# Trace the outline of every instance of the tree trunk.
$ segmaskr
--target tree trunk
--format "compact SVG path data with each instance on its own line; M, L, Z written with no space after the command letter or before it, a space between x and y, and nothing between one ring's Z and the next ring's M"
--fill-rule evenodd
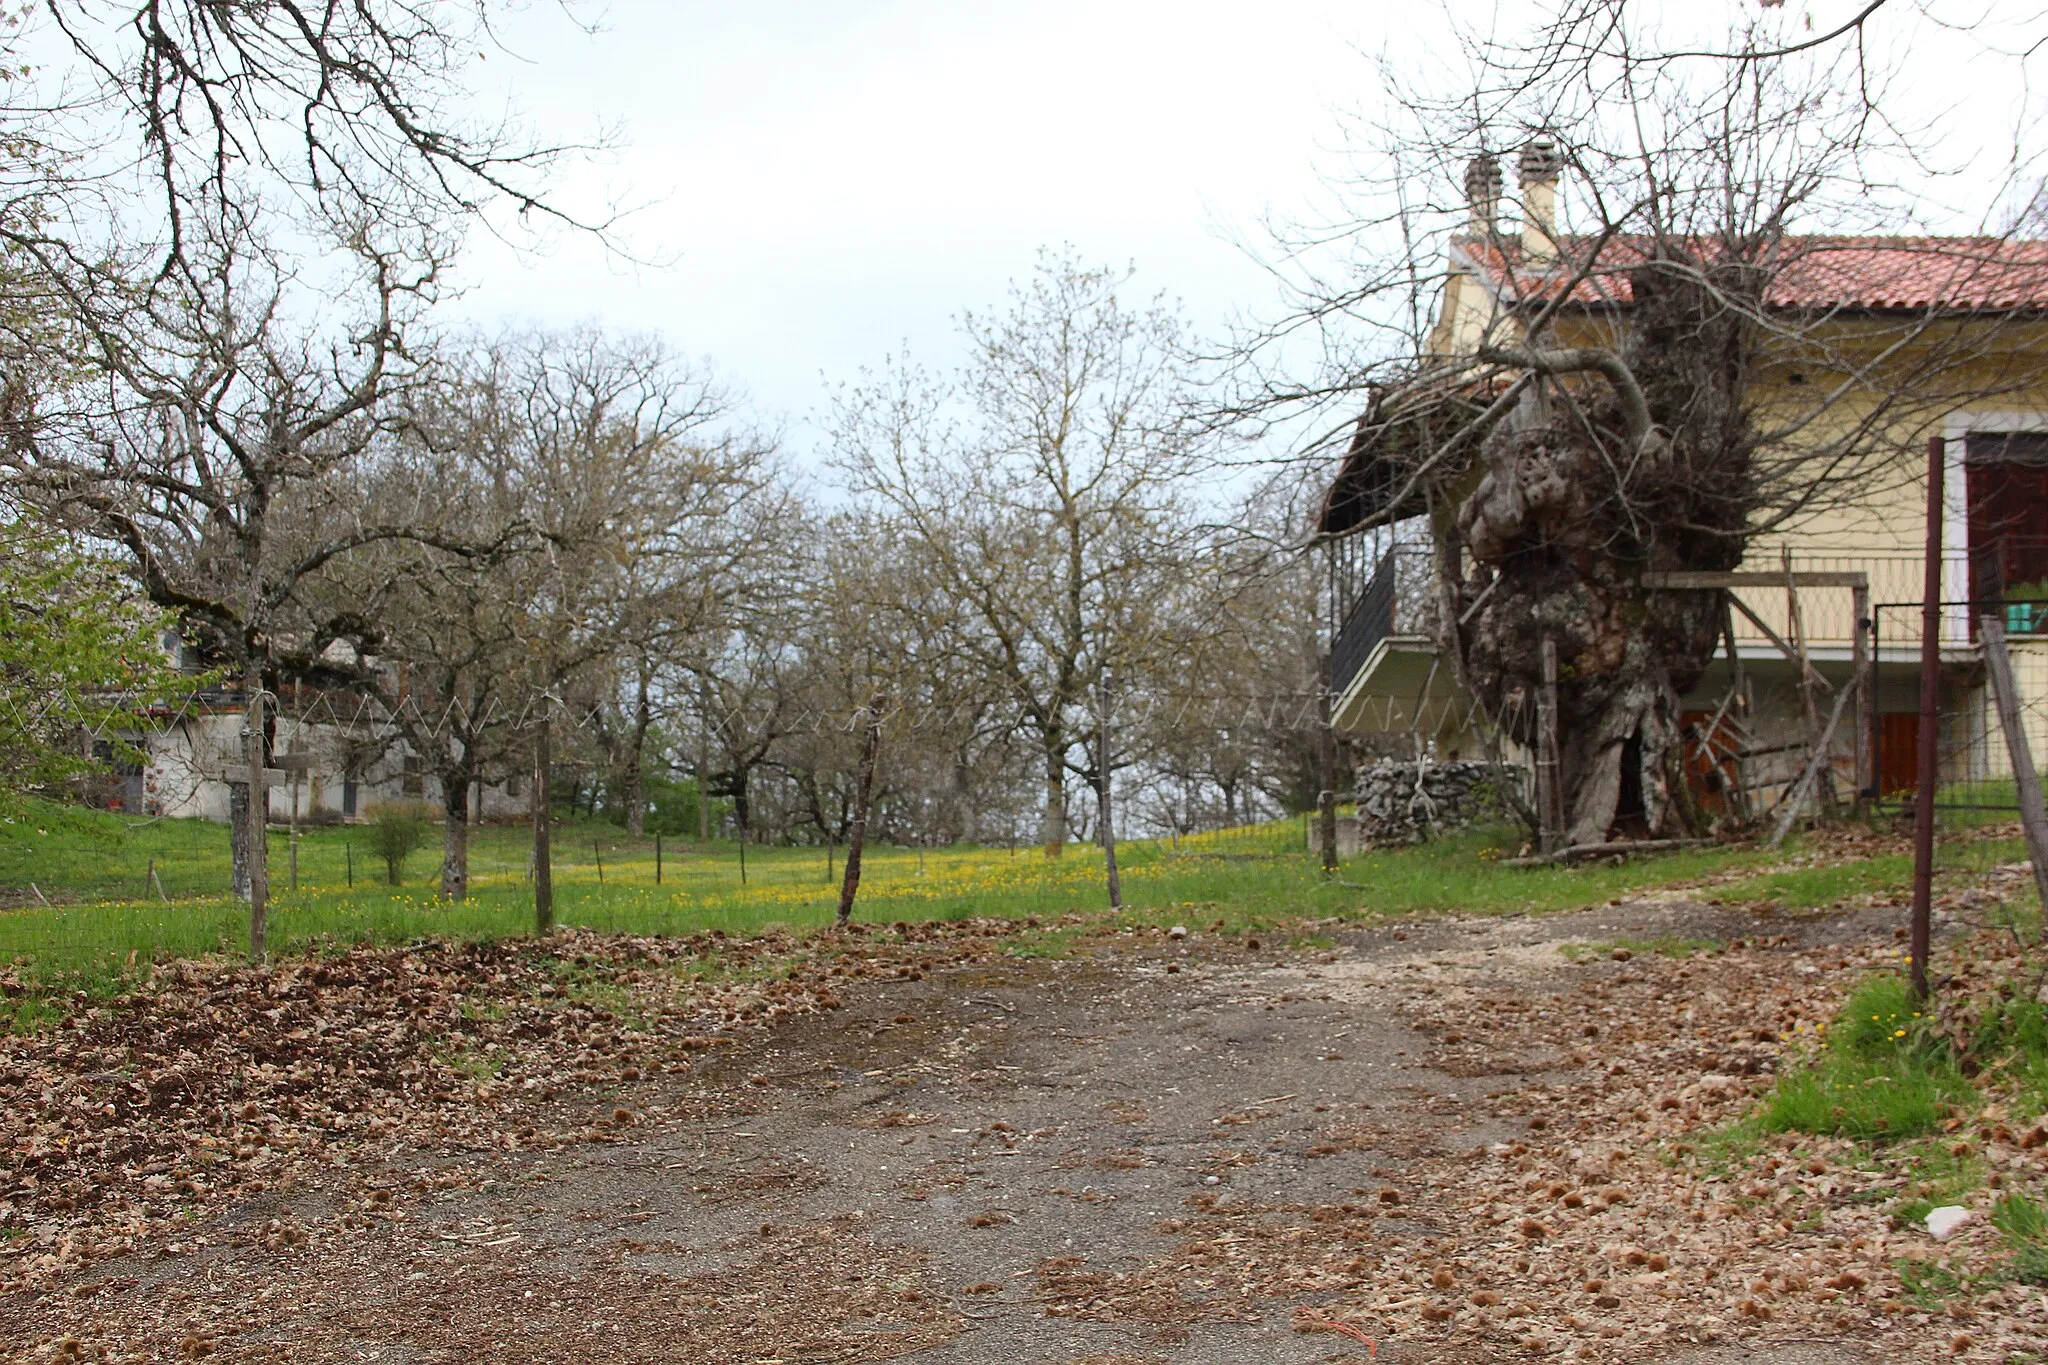
M951 781L954 810L954 839L970 843L978 842L979 832L970 765L966 755L963 751L954 756Z
M644 836L646 825L646 804L644 774L644 758L646 738L651 724L651 705L649 693L649 679L644 668L638 675L635 708L620 776L621 799L625 807L625 828L630 835L636 838Z
M709 744L708 727L700 726L696 772L696 793L698 812L698 830L700 843L708 843L710 835Z
M836 922L840 926L848 924L858 887L881 732L881 705L878 700L868 706L862 749L856 776L853 813Z
M439 894L446 901L466 900L468 885L468 842L470 819L469 801L473 775L467 762L444 767L438 775L442 790L444 812L443 827L443 853Z
M533 874L535 894L536 934L542 937L550 934L555 926L551 871L550 787L551 777L550 726L544 717L536 735L532 825L533 831Z
M1743 556L1758 439L1745 406L1751 366L1750 324L1762 278L1744 265L1677 259L1649 259L1631 273L1634 304L1620 350L1547 351L1553 356L1599 355L1605 364L1565 366L1607 374L1616 394L1573 388L1569 404L1552 397L1567 390L1552 379L1534 384L1480 446L1480 479L1456 507L1455 524L1438 518L1439 637L1448 643L1455 676L1514 739L1534 748L1544 638L1557 641L1559 769L1568 840L1572 845L1607 842L1626 789L1640 790L1642 821L1651 836L1683 833L1692 808L1674 797L1683 781L1678 754L1679 698L1705 671L1721 630L1718 592L1644 589L1644 572L1729 571Z
M1657 647L1637 637L1625 643L1623 665L1601 680L1602 687L1584 687L1576 698L1567 692L1561 703L1560 785L1567 796L1566 844L1573 846L1606 842L1616 822L1625 785L1634 779L1641 796L1641 817L1647 834L1658 837L1678 832L1684 812L1673 796L1675 771L1680 762L1680 703L1670 670L1658 656ZM1638 749L1633 772L1624 772L1631 740Z
M260 665L252 659L247 669L245 683L248 708L245 722L244 755L249 771L246 850L250 915L249 953L253 961L263 962L267 951L268 878L267 873L267 805L268 787L264 780L268 748L266 743L263 683Z
M246 904L251 900L250 857L249 785L245 781L229 782L229 820L232 864L231 884L234 897Z
M1047 753L1046 796L1042 833L1043 852L1046 858L1062 857L1067 834L1066 810L1064 796L1064 766L1062 752L1049 749Z
M1109 723L1109 687L1106 681L1099 690L1098 720L1098 758L1099 842L1104 852L1107 895L1111 911L1120 911L1122 907L1121 885L1116 858L1112 800L1112 747Z

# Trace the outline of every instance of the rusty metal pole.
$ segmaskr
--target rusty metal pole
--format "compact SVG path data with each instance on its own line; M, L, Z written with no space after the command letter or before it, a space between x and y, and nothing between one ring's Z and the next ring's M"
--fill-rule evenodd
M1852 588L1853 616L1853 674L1858 683L1856 738L1853 745L1855 757L1855 805L1858 812L1867 812L1877 798L1876 749L1878 702L1876 687L1872 612L1870 588L1866 582Z
M1926 537L1922 615L1921 680L1918 736L1913 893L1910 931L1911 981L1915 995L1924 999L1930 992L1928 966L1931 947L1931 895L1939 753L1937 728L1939 716L1940 620L1942 573L1945 443L1942 437L1931 437L1928 446Z

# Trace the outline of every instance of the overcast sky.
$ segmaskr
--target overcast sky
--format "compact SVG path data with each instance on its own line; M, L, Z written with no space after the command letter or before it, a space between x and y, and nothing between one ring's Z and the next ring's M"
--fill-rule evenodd
M630 270L581 241L524 259L480 238L462 260L463 312L484 322L513 317L658 329L688 352L709 356L765 410L790 418L793 438L830 380L848 379L906 341L930 363L951 360L953 315L998 301L1042 245L1071 243L1090 260L1138 266L1140 287L1168 290L1203 324L1273 296L1265 277L1224 234L1251 231L1266 209L1299 210L1313 192L1316 150L1336 137L1332 111L1364 73L1352 43L1370 6L1314 0L1267 0L1263 4L1102 0L969 5L931 0L805 0L748 6L680 0L613 0L600 33L584 39L541 7L507 30L517 100L535 125L558 136L587 130L598 115L623 121L624 149L569 182L584 203L618 187L651 203L629 221L638 252L674 263Z
M953 315L997 302L1042 245L1070 243L1093 261L1136 264L1141 288L1168 290L1206 328L1240 309L1271 311L1272 285L1229 237L1257 237L1261 215L1309 212L1340 135L1339 110L1357 107L1373 86L1364 52L1392 42L1426 54L1428 38L1402 25L1433 22L1427 2L1085 0L966 4L944 0L780 0L742 5L701 0L610 0L597 33L585 37L543 0L503 28L509 52L486 55L490 98L505 90L533 125L552 137L584 136L601 120L620 124L621 150L564 178L565 200L592 205L614 191L647 204L626 226L635 249L660 267L627 268L584 240L566 239L545 255L520 255L479 236L461 262L462 312L478 320L584 321L660 331L685 352L709 357L807 452L826 381L847 380L905 342L928 364L954 359ZM1947 106L1983 83L1932 56L1914 95ZM1716 29L1755 0L1710 0L1682 12ZM1852 0L1810 0L1820 26L1852 11ZM1917 0L1893 0L1894 29L1909 25ZM1467 21L1492 5L1452 0Z

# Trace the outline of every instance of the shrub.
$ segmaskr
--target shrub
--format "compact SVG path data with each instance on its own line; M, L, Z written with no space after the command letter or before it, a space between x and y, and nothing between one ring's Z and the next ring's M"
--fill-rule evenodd
M426 814L420 807L408 805L380 805L370 812L370 845L373 852L385 861L389 885L401 885L404 861L426 842L429 826Z

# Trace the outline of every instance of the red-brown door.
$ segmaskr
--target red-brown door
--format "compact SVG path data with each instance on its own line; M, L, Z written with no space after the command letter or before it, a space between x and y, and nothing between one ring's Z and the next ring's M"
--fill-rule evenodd
M1706 711L1687 711L1680 717L1686 737L1684 764L1687 782L1694 799L1702 810L1711 814L1724 813L1728 805L1728 793L1735 784L1737 774L1736 761L1737 739L1728 722L1724 720L1719 734L1709 743L1705 730L1713 715Z
M1919 715L1913 711L1880 714L1877 763L1879 795L1883 797L1916 790L1918 783L1918 751Z
M2016 588L2048 581L2048 433L1972 434L1968 438L1965 474L1971 598L1980 603L2002 600Z

